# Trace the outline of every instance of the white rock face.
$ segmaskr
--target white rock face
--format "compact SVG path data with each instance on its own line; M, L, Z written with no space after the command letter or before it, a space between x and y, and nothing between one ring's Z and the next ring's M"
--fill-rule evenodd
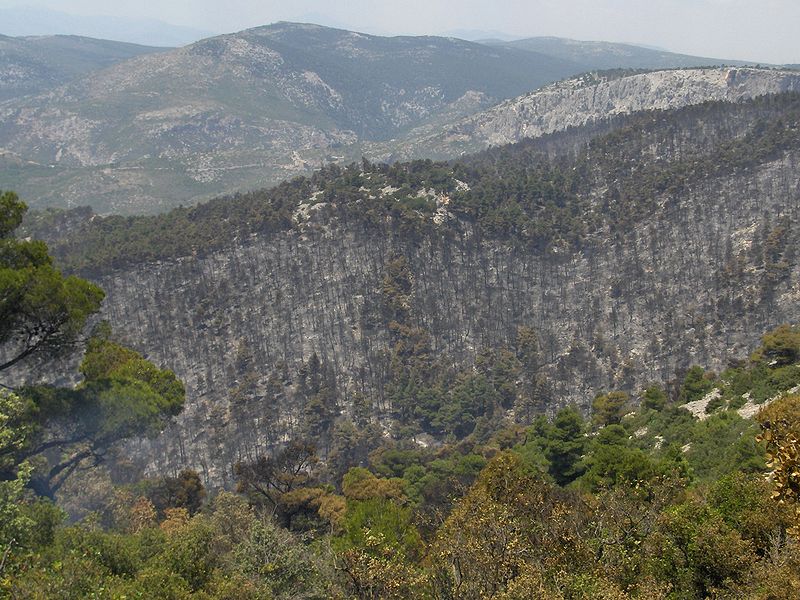
M696 418L702 421L706 419L710 416L706 411L706 409L710 402L721 397L721 391L716 387L702 398L685 404L681 407L688 411Z
M668 110L718 100L733 102L768 94L800 90L800 72L750 68L710 68L659 71L612 79L590 75L553 84L536 91L502 103L481 113L463 119L437 132L410 137L400 155L423 154L430 151L439 155L456 154L519 141L525 138L536 137L616 116L644 110Z
M800 391L800 386L795 386L787 391L767 400L761 404L757 404L753 402L748 393L746 396L747 400L746 404L736 411L743 418L753 418L761 409L766 407L773 402L785 396L796 394Z

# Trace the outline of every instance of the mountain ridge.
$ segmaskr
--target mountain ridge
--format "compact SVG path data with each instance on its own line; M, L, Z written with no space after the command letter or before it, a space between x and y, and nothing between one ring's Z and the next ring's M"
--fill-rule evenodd
M527 137L534 137L595 121L640 110L676 108L716 100L736 101L760 95L800 89L800 77L795 71L746 68L678 69L619 75L610 77L601 73L555 83L525 95L507 101L443 127L431 128L421 127L390 147L381 148L378 143L370 148L374 156L384 158L391 153L393 159L404 159L428 156L435 158L448 158L479 151L487 147L513 143Z
M336 417L346 418L355 398L366 397L384 426L432 427L401 408L427 402L398 370L397 363L471 365L482 352L512 348L521 327L535 331L537 358L531 396L515 410L547 412L572 401L583 408L600 390L634 390L653 380L670 386L694 363L720 371L731 354L745 356L763 330L798 320L798 218L800 105L797 94L783 94L734 103L719 102L629 116L615 131L575 145L583 149L553 158L532 140L452 164L423 161L393 165L330 166L309 178L300 178L268 190L155 217L76 217L89 228L77 230L71 241L52 240L52 251L60 262L83 245L105 266L85 271L108 292L104 316L116 324L123 338L178 374L187 386L187 410L156 442L138 441L128 454L153 474L191 465L214 483L229 483L227 466L301 430L310 409L291 391L302 365L316 355L336 382ZM165 255L148 240L164 240Z
M703 57L688 55L626 43L595 41L586 41L550 36L538 36L510 41L488 40L482 42L491 45L516 48L545 54L577 62L588 67L587 70L602 70L623 68L644 69L685 68L707 66L742 66L756 64L753 62Z
M70 35L49 35L20 37L0 36L0 102L26 95L34 95L64 84L81 76L136 56L166 50L162 48Z
M168 52L137 57L35 97L0 103L0 177L38 206L75 206L90 203L100 212L154 212L239 190L254 189L311 171L322 164L360 159L362 155L379 160L411 156L421 128L446 128L497 103L585 69L579 64L515 49L496 48L464 41L433 37L379 37L307 24L281 23L211 38ZM446 149L442 156L458 156L463 149Z
M34 164L28 167L11 166L4 172L18 190L41 201L70 187L96 204L108 194L117 200L101 209L126 207L118 198L134 196L130 203L147 202L151 210L169 205L154 192L169 188L183 191L166 200L173 205L202 195L276 181L306 170L336 154L338 147L355 144L360 137L384 137L441 110L454 110L461 115L553 80L574 69L555 60L543 65L525 52L493 49L477 44L441 38L382 38L315 26L286 24L215 37L163 54L140 57L24 102L4 103L0 109L0 147ZM29 180L37 184L32 190L25 185ZM243 173L256 180L243 182Z

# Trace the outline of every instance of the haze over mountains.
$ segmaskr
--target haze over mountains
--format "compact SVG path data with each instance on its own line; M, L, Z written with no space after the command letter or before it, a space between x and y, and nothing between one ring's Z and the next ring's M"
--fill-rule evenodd
M0 102L12 98L37 94L66 83L87 74L133 57L165 50L161 48L76 36L59 35L36 37L12 37L0 35Z
M73 35L145 45L175 47L184 45L212 35L211 31L169 24L155 19L78 15L36 6L17 6L6 8L0 8L0 33L10 36L32 36Z
M102 212L152 212L224 193L272 184L331 161L359 160L362 154L379 158L419 155L414 147L434 129L459 127L460 120L551 82L614 63L651 68L709 64L709 59L688 57L628 46L551 40L534 49L534 42L489 45L435 37L379 37L310 25L282 23L200 41L184 48L155 53L146 47L138 50L142 55L88 74L37 95L7 100L0 105L0 177L36 206L69 206L90 204ZM450 148L439 145L439 155L459 155L465 147L480 148L483 142Z
M495 46L526 50L556 57L583 65L588 70L600 70L624 68L639 69L660 69L718 65L722 64L733 65L747 64L742 61L721 60L717 58L707 58L678 54L662 50L627 44L596 41L582 41L553 37L534 37L515 41L489 40L480 40L484 43Z

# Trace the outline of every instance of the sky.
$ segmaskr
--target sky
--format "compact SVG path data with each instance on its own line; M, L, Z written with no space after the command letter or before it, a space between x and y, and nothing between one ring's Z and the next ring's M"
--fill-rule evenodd
M37 6L76 15L93 16L100 15L133 19L153 19L204 32L226 33L283 20L314 22L384 35L435 35L467 30L501 32L513 37L552 36L642 44L700 56L778 63L800 63L800 0L352 0L348 1L326 0L162 0L156 1L102 0L0 0L0 9L23 6Z

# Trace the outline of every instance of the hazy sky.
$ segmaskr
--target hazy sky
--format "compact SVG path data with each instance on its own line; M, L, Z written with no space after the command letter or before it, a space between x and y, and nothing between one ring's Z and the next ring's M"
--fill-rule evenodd
M438 34L455 30L493 30L521 37L543 35L636 43L662 47L675 51L705 56L779 63L800 63L800 0L424 0L283 0L138 0L35 0L31 2L0 0L0 8L36 5L73 14L159 19L173 24L220 32L231 32L280 20L308 20L382 34Z

